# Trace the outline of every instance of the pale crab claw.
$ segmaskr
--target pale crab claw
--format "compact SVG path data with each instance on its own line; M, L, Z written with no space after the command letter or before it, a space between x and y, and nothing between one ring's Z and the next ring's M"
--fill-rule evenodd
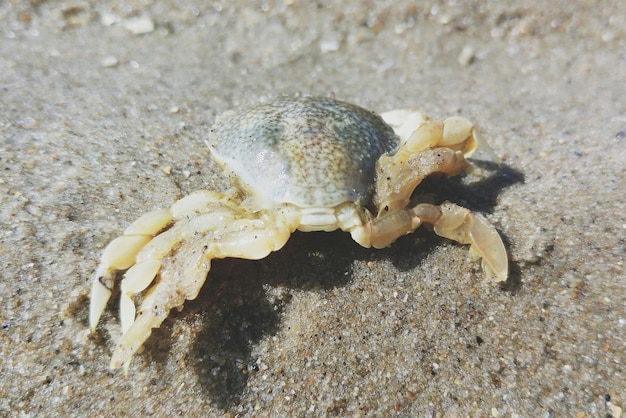
M486 141L482 137L472 122L465 118L458 116L449 117L442 122L433 121L421 112L411 109L399 109L382 113L383 120L392 127L401 140L401 145L411 142L411 151L416 152L438 146L461 150L466 158L471 156L477 148L484 150L492 161L500 166L501 160Z
M390 111L381 114L382 119L390 126L392 127L394 131L401 139L402 143L406 142L413 132L424 123L430 120L428 117L421 112L413 109L399 109Z
M495 152L488 142L484 139L480 133L477 128L474 128L473 133L473 137L477 144L478 144L478 148L486 152L490 159L499 166L502 164L502 160Z
M454 116L443 120L443 130L441 138L438 145L444 147L448 147L452 149L457 149L457 146L461 146L461 150L466 158L474 152L478 145L473 136L474 125L468 120L462 117Z
M445 146L455 149L456 145L461 144L461 150L466 158L470 157L474 153L476 149L480 148L486 152L492 161L499 165L502 163L500 159L489 145L482 137L473 123L462 117L454 116L444 120L444 126L442 140L439 144Z

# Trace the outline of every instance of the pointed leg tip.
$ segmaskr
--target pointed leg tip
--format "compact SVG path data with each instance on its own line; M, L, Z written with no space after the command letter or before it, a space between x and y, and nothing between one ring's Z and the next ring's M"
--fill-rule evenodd
M486 274L488 279L490 279L498 283L505 283L508 279L508 262L501 264L495 268L489 263L483 257L482 267Z
M506 283L508 279L508 274L496 274L495 277L496 282L499 283Z
M92 297L90 306L89 319L89 328L92 334L96 331L97 326L104 311L109 298L108 297L104 298L95 296L97 297Z
M114 273L104 265L100 265L97 270L92 281L92 286L90 295L89 318L89 327L92 333L95 331L101 317L112 294L111 290L113 287Z
M115 350L112 356L109 366L112 371L116 370L123 366L125 370L125 375L129 367L130 362L130 358L126 358L125 352L119 345Z
M505 260L503 264L502 259L497 259L495 260L491 258L483 258L482 265L483 269L486 273L487 277L491 279L497 283L505 283L508 279L508 263L506 260L506 252L503 256Z
M115 363L111 362L110 367L111 371L114 371L120 368L123 368L123 375L124 377L128 376L128 374L130 367L131 360L129 359L123 363L117 362Z
M123 371L124 376L127 376L130 366L130 359L124 364Z

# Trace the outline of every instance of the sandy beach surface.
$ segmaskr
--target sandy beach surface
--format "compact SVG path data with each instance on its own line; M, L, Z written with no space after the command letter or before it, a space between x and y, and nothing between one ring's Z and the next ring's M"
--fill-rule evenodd
M270 1L243 2L38 0L0 2L0 416L193 416L620 417L626 405L626 27L626 1L352 1L338 2ZM510 279L503 287L485 280L479 264L469 261L467 247L438 237L426 228L400 239L384 250L362 249L344 233L296 233L284 249L260 261L216 260L200 296L169 316L133 360L127 375L107 367L120 333L116 300L109 305L95 334L89 333L87 320L91 279L104 246L142 213L167 206L196 189L226 190L229 185L203 143L215 118L224 111L286 94L333 96L378 112L414 106L437 119L459 114L475 122L503 162L499 168L483 152L475 155L476 170L469 175L427 184L424 190L483 214L502 233L511 259Z

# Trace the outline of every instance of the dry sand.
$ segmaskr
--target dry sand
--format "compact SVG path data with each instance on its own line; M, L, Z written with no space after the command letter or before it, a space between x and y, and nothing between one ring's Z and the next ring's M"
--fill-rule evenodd
M525 1L421 2L300 2L296 1L234 2L40 0L0 2L0 416L477 416L618 416L626 404L626 278L624 262L626 230L626 3L622 1ZM166 206L195 189L228 187L202 143L216 115L230 108L293 93L334 96L377 111L414 106L437 118L460 114L476 122L504 162L501 168L478 160L475 174L428 186L441 199L449 199L484 214L504 235L511 257L511 278L503 288L484 280L478 265L468 261L467 248L436 237L426 230L404 237L383 251L361 249L343 233L296 234L283 250L259 262L228 260L216 262L201 296L167 320L133 361L128 376L107 367L119 330L115 303L111 303L95 336L86 331L90 279L103 247L141 213Z

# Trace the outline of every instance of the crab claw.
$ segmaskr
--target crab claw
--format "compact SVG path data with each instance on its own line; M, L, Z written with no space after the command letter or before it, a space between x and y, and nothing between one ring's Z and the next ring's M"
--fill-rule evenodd
M454 116L443 121L443 131L440 140L437 145L454 149L460 149L466 158L471 155L479 145L473 136L474 126L470 121L462 117Z
M459 116L454 116L446 119L442 122L432 121L421 112L411 109L400 109L382 113L381 116L385 122L393 128L395 133L400 137L401 144L410 143L410 151L414 153L435 147L446 147L456 150L461 150L465 158L470 157L478 147L487 153L491 160L500 165L501 160L479 133L475 125L467 119Z
M442 125L444 125L442 138L438 145L461 150L466 158L470 157L476 149L480 148L488 154L491 160L500 166L501 160L489 145L479 133L477 128L468 120L462 117L456 116L445 119ZM457 145L461 147L459 149Z

